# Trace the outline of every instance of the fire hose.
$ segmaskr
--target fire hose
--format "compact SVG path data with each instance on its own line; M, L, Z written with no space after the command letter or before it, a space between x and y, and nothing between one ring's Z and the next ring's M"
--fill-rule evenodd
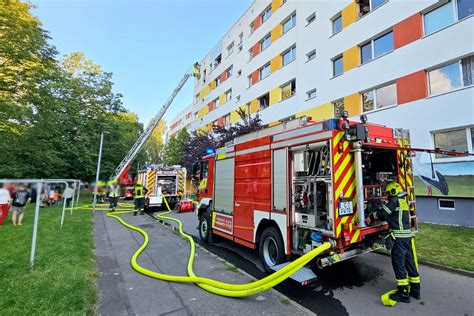
M203 289L211 293L223 296L232 297L244 297L258 294L272 288L288 278L309 262L322 253L334 247L336 243L331 240L323 244L297 259L280 270L262 279L252 282L244 284L231 284L222 282L208 278L198 276L194 273L193 268L195 253L195 243L192 237L184 232L182 228L182 222L176 218L165 216L172 212L165 198L162 197L168 210L157 215L157 218L167 221L172 221L178 224L179 233L189 241L190 245L190 253L187 265L187 270L188 276L168 275L150 270L138 264L137 260L140 255L146 248L149 242L149 235L142 229L125 222L119 215L132 213L134 211L119 211L106 213L106 216L117 219L121 224L130 229L140 233L144 239L142 244L133 255L130 261L133 269L142 274L153 278L165 281L183 283L194 283Z

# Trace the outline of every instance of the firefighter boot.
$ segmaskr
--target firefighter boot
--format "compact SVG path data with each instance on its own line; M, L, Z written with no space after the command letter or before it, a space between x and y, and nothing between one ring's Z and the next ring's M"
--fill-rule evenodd
M134 212L133 216L137 216L137 211L134 211Z
M410 283L410 288L409 295L414 298L418 300L420 300L421 296L420 291L421 293L421 287L420 283Z
M408 286L398 286L397 291L398 292L389 295L389 297L390 299L398 302L409 303L410 303L410 297L409 293Z

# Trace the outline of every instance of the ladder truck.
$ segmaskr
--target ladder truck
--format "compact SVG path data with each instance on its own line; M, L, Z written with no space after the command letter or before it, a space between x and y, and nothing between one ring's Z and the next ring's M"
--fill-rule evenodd
M364 222L368 215L377 208L385 197L385 186L391 181L397 181L406 193L406 198L410 209L411 229L414 234L417 230L416 203L413 183L412 152L424 152L457 156L474 155L470 153L451 152L439 149L430 150L411 147L408 130L367 123L366 116L361 116L361 122L348 121L346 113L344 119L331 119L315 122L308 118L301 118L238 137L213 153L202 157L199 173L200 181L196 213L200 238L205 242L211 241L213 235L220 236L247 247L258 250L262 264L268 273L283 268L291 256L300 256L316 248L325 241L331 240L338 244L334 249L317 257L316 262L320 268L381 248L388 229L387 222L375 221L369 226ZM316 277L310 269L303 268L291 278L305 285Z
M127 154L120 163L115 170L115 172L112 178L113 179L118 181L124 179L127 173L131 166L132 161L133 161L143 147L146 142L170 106L189 78L192 77L200 78L200 66L198 62L197 62L192 66L192 70L186 72L176 87L163 105L158 113L152 119L147 127L144 131L138 138Z

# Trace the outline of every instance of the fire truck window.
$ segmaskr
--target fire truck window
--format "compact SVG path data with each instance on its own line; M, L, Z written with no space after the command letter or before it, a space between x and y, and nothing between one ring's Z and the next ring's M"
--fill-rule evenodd
M203 179L208 177L208 166L209 162L207 161L205 161L201 163L200 178Z
M306 153L305 151L301 151L299 152L295 152L294 155L294 170L296 175L299 176L303 176L307 175L307 168Z

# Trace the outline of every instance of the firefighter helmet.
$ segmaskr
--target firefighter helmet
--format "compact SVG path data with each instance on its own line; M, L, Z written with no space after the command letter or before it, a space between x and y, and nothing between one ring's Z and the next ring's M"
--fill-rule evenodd
M385 193L386 191L389 195L394 196L400 194L402 191L402 189L399 183L395 182L391 182L386 186Z

